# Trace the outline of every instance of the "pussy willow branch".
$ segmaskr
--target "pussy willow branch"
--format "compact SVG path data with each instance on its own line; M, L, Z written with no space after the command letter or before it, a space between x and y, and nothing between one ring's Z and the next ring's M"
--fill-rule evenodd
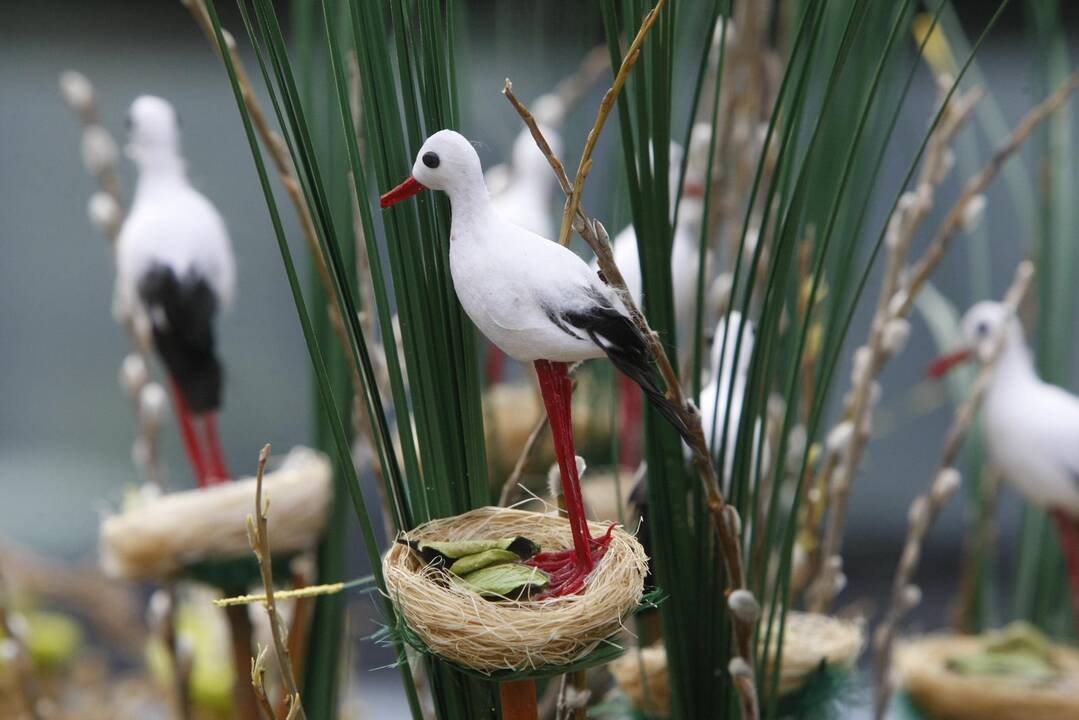
M532 429L520 453L510 474L501 488L498 506L508 507L525 468L534 456L540 442L545 435L545 431L549 426L546 413L542 413Z
M564 213L558 241L563 245L568 245L571 228L579 205L585 181L592 166L592 155L603 128L626 81L640 56L640 49L648 33L665 4L665 0L659 0L644 18L636 35L625 55L612 84L603 98L594 124L587 138Z
M911 505L909 516L910 524L903 551L894 576L890 605L884 619L874 635L876 683L875 714L877 720L883 720L893 689L890 667L895 636L904 617L920 600L921 592L913 582L925 537L944 506L959 486L959 473L954 467L959 451L979 408L1004 345L1008 326L1005 321L997 330L989 356L985 361L965 401L956 411L943 448L939 464L928 492L919 495ZM1008 319L1014 315L1028 289L1034 273L1033 263L1024 260L1017 268L1013 282L1003 301Z
M866 366L856 387L852 389L845 418L852 423L854 435L846 454L830 505L829 522L822 549L822 571L811 598L813 610L824 611L835 595L834 573L839 570L830 558L837 557L842 538L850 485L856 473L868 439L873 381L891 355L884 346L885 329L888 322L896 319L905 321L913 306L913 299L936 268L954 239L967 226L970 209L1000 171L1006 162L1022 145L1038 125L1063 105L1074 90L1079 87L1079 71L1076 71L1051 95L1027 113L1002 147L997 150L979 173L970 179L935 234L928 248L905 279L902 264L914 232L900 232L898 239L893 242L879 304L871 329ZM921 186L911 200L910 210L919 221L927 213L932 201L932 184L924 196ZM970 102L962 102L976 91L969 91L957 103L956 117L950 119L946 113L943 126L951 129L948 138L953 137L962 118L968 116ZM898 225L909 224L901 217Z
M279 669L288 699L289 710L287 717L306 718L300 699L299 691L294 674L290 650L285 638L283 621L278 614L274 594L272 568L272 557L269 543L267 514L270 500L263 501L263 481L265 466L272 447L268 444L260 451L256 476L255 517L248 516L247 523L249 542L258 562L265 593L265 607L269 623Z
M886 348L886 329L891 321L905 322L911 308L896 313L893 298L900 292L903 270L914 238L932 208L935 191L948 175L950 147L955 137L966 124L984 93L978 87L946 102L941 121L929 136L926 155L913 191L905 194L889 220L886 236L887 253L881 288L866 344L856 350L850 390L845 397L842 419L832 431L831 436L846 435L850 439L841 443L830 442L814 483L807 536L814 539L827 511L827 524L819 543L807 549L818 572L809 591L809 608L815 612L825 612L840 588L841 559L838 553L842 540L850 490L870 435L876 381L890 357L902 348ZM941 88L944 101L946 88Z
M132 349L145 371L136 379L137 383L125 386L134 404L136 417L139 423L135 443L140 450L139 465L149 483L159 488L163 486L159 449L160 422L140 410L143 390L149 385L149 371L151 367L152 343L149 327L131 308L122 308L118 318L131 344ZM99 190L111 205L111 215L102 226L115 261L116 247L124 216L124 203L119 175L113 156L88 169L98 182ZM78 102L72 102L73 98L65 96L81 124L85 143L87 138L97 135L114 148L116 144L109 133L99 124L97 104L92 85L86 77L69 70L61 78L61 85L74 82L84 88L85 94Z
M551 150L530 112L513 94L511 84L507 81L502 92L521 116L555 173L563 190L571 199L566 205L563 224L568 222L596 254L598 265L606 281L619 295L634 322L645 337L651 355L666 383L668 400L674 405L679 416L690 430L688 443L693 453L693 460L702 482L728 585L727 595L736 590L746 590L739 535L741 523L736 510L725 501L702 429L700 413L688 400L658 336L650 327L629 293L622 275L615 262L607 232L599 221L589 218L580 207L580 185L587 177L587 172L578 172L578 186L571 185L562 164ZM737 647L739 672L735 682L746 719L759 717L759 710L753 676L753 622L739 618L732 611L730 615ZM643 36L650 26L646 18L617 75L624 77L636 59ZM589 140L594 145L604 118L617 96L608 91ZM590 152L586 152L581 161L591 163ZM653 9L653 13L662 5L662 1ZM578 202L571 201L575 193Z

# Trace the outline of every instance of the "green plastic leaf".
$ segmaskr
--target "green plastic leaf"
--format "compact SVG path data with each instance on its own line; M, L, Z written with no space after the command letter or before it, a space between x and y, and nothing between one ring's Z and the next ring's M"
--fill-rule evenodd
M540 548L536 543L524 537L518 536L506 538L457 541L440 541L432 542L412 540L404 538L398 540L407 545L429 563L442 561L447 565L452 565L451 561L492 550L508 551L514 555L514 559L527 559L539 552Z
M1035 682L1043 682L1051 680L1059 674L1050 656L1051 643L1048 638L1031 625L1024 622L1016 622L999 632L989 635L983 646L979 651L950 660L948 666L951 671L967 675L1003 675Z
M454 576L454 582L485 597L516 597L527 591L544 589L549 583L549 576L539 569L516 563L490 566L476 571L462 577Z
M460 576L464 576L489 566L514 562L519 559L517 555L511 551L500 549L491 549L482 552L464 556L453 563L449 568L450 572Z

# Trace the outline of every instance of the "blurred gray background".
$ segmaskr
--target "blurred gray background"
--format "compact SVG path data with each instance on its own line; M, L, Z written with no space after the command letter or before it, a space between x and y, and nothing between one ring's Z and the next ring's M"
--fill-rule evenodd
M79 162L79 126L56 92L57 75L67 67L81 70L94 82L104 125L122 138L126 106L140 93L161 94L175 103L181 115L191 178L215 203L228 222L238 262L239 292L234 311L220 324L221 351L227 367L226 408L219 422L233 471L252 471L261 444L271 441L278 450L309 441L311 385L306 352L236 108L223 69L179 2L35 2L14 0L0 13L0 348L0 535L49 553L73 559L92 555L100 510L114 505L135 477L130 458L133 416L116 380L127 341L108 315L113 271L106 242L87 222L85 204L95 185ZM884 403L877 433L855 488L847 546L848 602L883 586L893 573L909 501L925 486L936 463L951 408L923 409L941 391L920 385L924 367L935 351L924 325L917 321L909 347L884 375ZM464 131L480 143L485 166L501 159L518 129L516 117L499 94L504 77L511 77L522 99L539 95L576 65L586 29L557 34L562 47L505 32L490 33L515 19L501 4L480 3L471 14L466 41L469 94ZM1032 104L1030 63L1016 12L1010 12L981 55L981 65L1010 124ZM919 577L928 597L914 622L932 626L942 621L941 609L955 589L963 517L961 502L955 501L931 535ZM990 192L988 206L994 295L1001 294L1029 240L1016 228L1003 186L998 181ZM920 72L893 141L884 177L900 178L927 127L934 90L928 73ZM935 278L939 288L963 307L970 301L964 243L962 239ZM173 426L164 436L171 487L192 483ZM567 125L567 155L578 154L599 90ZM1001 510L1005 556L1015 529L1019 502L1006 491ZM611 189L598 177L590 186L592 208L611 207ZM559 13L550 8L517 13L557 29ZM965 3L965 18L977 27L984 19L982 3ZM855 319L851 337L858 342L866 335L867 315ZM956 193L953 178L935 211ZM868 227L876 234L883 219L879 208ZM126 188L132 186L131 168L124 163ZM238 19L226 12L226 24L238 29ZM1035 171L1029 147L1022 158ZM393 671L377 675L396 683ZM846 367L837 382L847 384Z

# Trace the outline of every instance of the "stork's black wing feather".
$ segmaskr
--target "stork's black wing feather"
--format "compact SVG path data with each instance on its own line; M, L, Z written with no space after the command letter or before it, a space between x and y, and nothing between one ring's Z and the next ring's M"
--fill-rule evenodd
M222 367L215 354L213 321L217 306L216 296L205 279L195 273L180 279L170 267L156 264L141 276L138 285L139 296L149 313L153 331L154 344L170 375L175 381L191 409L197 414L218 409L221 403Z
M652 405L688 442L689 431L674 404L670 402L660 388L658 375L650 360L645 338L630 318L612 305L600 293L590 290L589 294L592 304L581 310L563 311L552 319L560 328L564 325L581 331L602 349L617 368L640 386Z

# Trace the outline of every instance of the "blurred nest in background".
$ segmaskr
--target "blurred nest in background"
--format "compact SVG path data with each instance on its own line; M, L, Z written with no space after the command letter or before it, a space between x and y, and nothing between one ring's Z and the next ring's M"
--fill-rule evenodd
M246 530L246 519L251 513L256 480L249 478L191 491L173 493L139 501L117 514L105 518L101 524L99 545L101 567L107 575L129 579L142 579L166 577L201 561L248 558L251 552ZM294 448L264 480L264 492L274 507L274 531L270 539L272 552L298 551L314 547L322 534L332 490L330 464L325 456L307 448Z
M822 614L787 611L779 681L779 694L785 696L800 690L814 674L824 666L845 671L853 667L865 644L864 622L844 620ZM637 709L652 715L668 717L670 713L670 696L666 650L661 643L642 649L629 652L611 663L609 668L619 687ZM768 665L774 665L776 641L774 637L769 650Z
M446 582L445 571L422 562L406 545L396 544L384 557L383 566L389 595L410 629L434 654L485 674L508 670L515 671L568 664L583 657L621 630L623 619L639 605L648 561L635 537L617 528L612 534L609 549L592 572L582 594L539 600L486 601L474 592ZM518 510L489 507L423 524L407 534L408 540L433 541L456 541L494 537L525 536L551 552L573 546L569 523L561 517ZM590 531L594 536L607 532L607 526L591 522Z
M894 659L897 681L919 708L942 720L1073 720L1079 717L1079 650L1050 642L1041 635L1042 645L1033 652L1031 647L1019 648L1015 646L1015 628L1000 632L973 636L968 635L938 634L911 639L897 646ZM994 645L1000 649L1002 640L1012 644L1011 656L993 651Z

